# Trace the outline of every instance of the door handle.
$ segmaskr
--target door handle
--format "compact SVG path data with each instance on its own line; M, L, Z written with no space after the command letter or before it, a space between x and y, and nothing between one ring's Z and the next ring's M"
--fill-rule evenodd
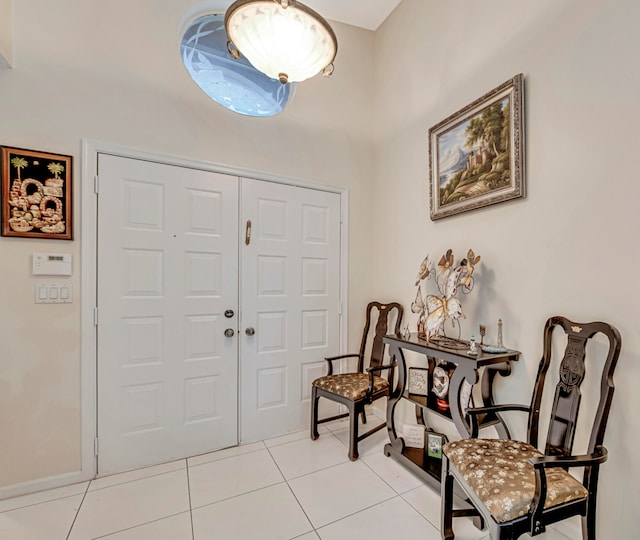
M251 220L247 220L246 224L245 235L245 245L250 245L251 239L251 234L252 224Z
M248 336L253 336L255 333L255 329L252 327L248 327L247 329L246 327L245 334Z
M224 332L225 337L229 338L234 336L235 333L233 329L231 328L227 328Z

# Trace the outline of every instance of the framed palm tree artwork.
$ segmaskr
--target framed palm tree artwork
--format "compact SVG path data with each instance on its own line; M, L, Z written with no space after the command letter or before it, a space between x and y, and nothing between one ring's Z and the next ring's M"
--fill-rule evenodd
M525 196L524 145L524 112L523 75L519 74L432 127L429 131L430 199L430 218L434 220Z
M1 235L6 236L72 240L72 156L44 152L3 146L1 150Z

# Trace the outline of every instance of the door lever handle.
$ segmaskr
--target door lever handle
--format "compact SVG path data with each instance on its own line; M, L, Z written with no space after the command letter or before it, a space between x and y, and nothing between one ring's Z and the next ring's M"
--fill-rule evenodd
M251 232L252 224L251 220L247 220L246 224L245 239L245 245L250 245L251 237Z

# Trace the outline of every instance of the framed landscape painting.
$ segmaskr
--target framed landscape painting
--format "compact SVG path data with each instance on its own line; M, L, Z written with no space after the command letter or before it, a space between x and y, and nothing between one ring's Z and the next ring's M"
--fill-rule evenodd
M524 155L524 116L523 75L519 74L429 129L430 200L430 217L434 220L525 196Z
M72 193L71 189L72 167L72 157L70 156L17 148L1 147L1 170L2 196L1 205L2 235L29 238L59 239L72 240Z

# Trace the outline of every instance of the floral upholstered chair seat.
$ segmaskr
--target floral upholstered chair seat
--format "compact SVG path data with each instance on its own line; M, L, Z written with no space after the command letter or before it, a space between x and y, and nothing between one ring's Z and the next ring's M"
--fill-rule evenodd
M313 385L319 388L344 397L351 400L356 401L365 397L369 384L369 375L362 373L348 373L346 374L333 375L321 377L313 381ZM373 391L375 393L381 391L389 386L386 379L373 375L374 384Z
M494 439L467 439L448 443L442 448L450 462L457 470L497 521L501 523L513 520L528 513L534 496L536 484L534 468L527 459L544 455L531 445L519 441ZM551 468L546 470L547 482L547 496L543 507L548 508L567 502L588 497L588 493L584 486L570 474L561 468Z

